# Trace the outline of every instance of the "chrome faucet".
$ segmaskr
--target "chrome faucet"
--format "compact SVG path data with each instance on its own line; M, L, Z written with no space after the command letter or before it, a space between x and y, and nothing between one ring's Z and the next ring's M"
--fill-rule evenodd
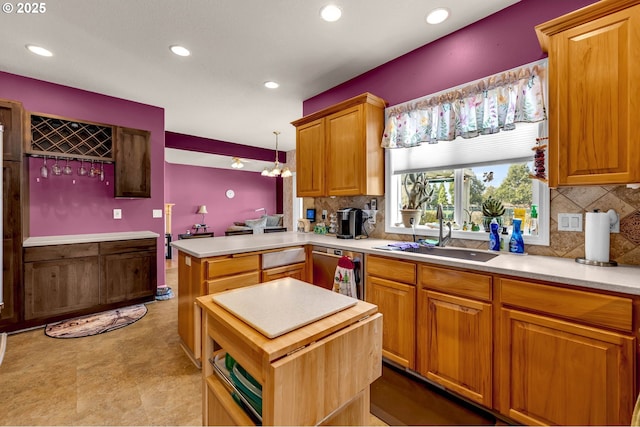
M436 214L436 218L439 222L439 229L438 242L437 246L441 247L445 247L447 243L451 240L452 227L450 222L445 223L449 229L447 235L443 237L443 221L444 217L443 213L442 204L438 204Z

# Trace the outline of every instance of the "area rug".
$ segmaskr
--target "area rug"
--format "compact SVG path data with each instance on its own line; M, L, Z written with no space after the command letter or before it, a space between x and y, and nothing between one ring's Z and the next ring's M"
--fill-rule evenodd
M95 335L104 333L119 329L134 323L146 315L147 309L144 304L136 305L83 316L49 324L45 326L45 335L54 338L77 338Z

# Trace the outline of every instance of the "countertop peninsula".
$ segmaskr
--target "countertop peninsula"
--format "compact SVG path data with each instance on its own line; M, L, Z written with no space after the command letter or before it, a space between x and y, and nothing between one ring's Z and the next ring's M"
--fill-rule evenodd
M159 234L151 231L135 231L131 232L122 232L98 233L71 235L29 237L23 241L23 247L32 247L54 245L101 242L136 239L155 238L159 237Z
M486 272L572 285L633 295L640 295L640 266L621 265L614 267L603 267L578 264L575 259L532 255L519 255L504 253L486 262L480 262L397 251L391 251L375 248L395 242L391 240L373 239L338 239L334 236L320 235L312 233L285 232L251 235L246 235L180 240L171 243L173 247L191 256L199 258L275 249L303 245L315 245L379 255L389 257Z

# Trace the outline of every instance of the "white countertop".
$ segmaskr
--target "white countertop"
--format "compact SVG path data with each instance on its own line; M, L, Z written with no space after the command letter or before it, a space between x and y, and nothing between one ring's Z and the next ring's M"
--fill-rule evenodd
M30 237L23 242L23 247L32 247L52 245L70 244L125 240L151 238L158 238L160 234L149 231L138 231L136 232L122 232L102 233L88 234L70 235L52 236Z
M640 267L623 265L615 267L603 267L578 264L571 258L567 258L527 255L502 254L486 262L481 262L396 251L388 251L374 248L394 241L375 239L338 239L334 236L324 236L311 233L284 232L273 233L179 240L172 242L173 246L190 255L199 258L288 247L309 244L379 255L400 259L427 262L438 265L462 268L485 272L573 285L635 295L640 295Z

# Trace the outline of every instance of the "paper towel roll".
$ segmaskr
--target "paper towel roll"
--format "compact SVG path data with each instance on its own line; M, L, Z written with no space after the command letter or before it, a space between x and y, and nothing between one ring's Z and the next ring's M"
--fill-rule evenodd
M585 258L590 261L609 262L610 238L610 220L609 215L605 212L587 212L585 224Z

